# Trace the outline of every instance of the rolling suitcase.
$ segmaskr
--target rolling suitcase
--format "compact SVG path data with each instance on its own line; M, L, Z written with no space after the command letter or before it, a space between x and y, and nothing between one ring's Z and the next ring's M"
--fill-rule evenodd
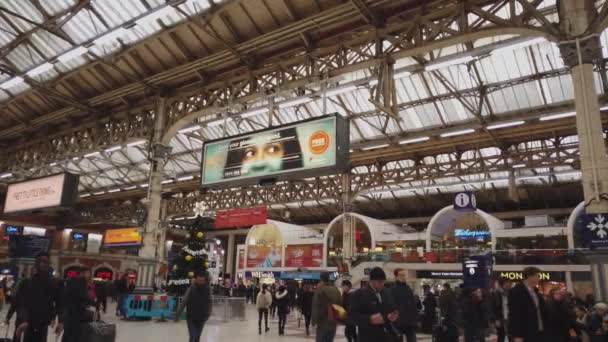
M115 342L116 336L116 328L115 324L110 324L100 320L85 324L82 333L83 341L92 342Z

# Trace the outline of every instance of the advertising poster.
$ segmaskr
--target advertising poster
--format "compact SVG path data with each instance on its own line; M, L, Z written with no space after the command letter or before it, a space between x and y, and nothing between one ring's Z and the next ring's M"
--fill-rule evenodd
M312 244L310 245L295 245L286 247L285 256L286 256L285 267L321 267L323 259L323 244Z
M202 186L247 179L269 178L285 173L331 167L338 165L337 118L333 116L241 136L207 143L203 146L202 179Z
M260 224L265 224L267 220L267 209L264 205L263 207L247 208L236 209L217 211L216 214L214 228L220 228L237 227L250 226Z
M124 229L117 229L107 230L105 234L105 239L104 244L111 247L116 246L133 246L140 245L142 238L139 233L138 228L126 228Z
M238 252L238 264L237 268L239 269L243 269L245 266L245 250L243 249L239 249Z
M249 246L247 253L247 268L260 268L281 267L281 248L279 247L253 246Z
M88 238L86 250L87 253L96 254L100 252L101 245L103 237L101 234L96 234L90 233L89 235L88 233Z

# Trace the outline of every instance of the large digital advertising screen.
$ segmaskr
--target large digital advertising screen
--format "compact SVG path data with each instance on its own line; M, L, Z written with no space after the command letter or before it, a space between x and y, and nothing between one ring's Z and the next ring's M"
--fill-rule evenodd
M228 183L233 186L288 179L295 177L316 176L344 171L347 167L348 162L349 144L348 123L342 116L333 115L296 123L230 138L206 142L203 147L202 170L201 178L203 187L212 187Z
M8 185L6 200L4 206L4 213L13 213L39 209L59 207L68 208L72 206L75 202L77 197L79 177L80 176L68 173L64 173L51 176L25 181Z

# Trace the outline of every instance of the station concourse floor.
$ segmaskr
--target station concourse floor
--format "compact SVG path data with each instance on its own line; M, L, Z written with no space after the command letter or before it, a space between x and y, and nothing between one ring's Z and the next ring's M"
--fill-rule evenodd
M206 325L203 332L202 342L224 342L228 341L249 342L308 341L314 341L314 332L311 328L311 337L306 337L303 318L301 322L302 326L298 329L298 323L295 315L289 315L285 335L278 336L278 319L269 319L269 325L271 330L267 333L258 334L257 321L257 312L254 305L248 304L245 321L236 320L225 323L215 321L211 319ZM153 321L125 321L118 319L114 314L116 305L108 303L107 314L101 316L103 320L117 325L117 335L116 342L188 342L188 335L185 321L175 322L171 321L160 323ZM344 326L339 326L335 342L347 341L344 335ZM432 338L428 335L418 335L418 342L431 342ZM55 335L49 332L48 342L55 342ZM4 319L8 307L4 306L0 316ZM3 338L6 326L1 328ZM13 326L10 330L12 335Z

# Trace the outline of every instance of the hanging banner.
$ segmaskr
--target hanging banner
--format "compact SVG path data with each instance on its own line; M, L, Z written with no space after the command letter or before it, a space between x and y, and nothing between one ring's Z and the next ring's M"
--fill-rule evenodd
M260 224L265 224L267 220L267 209L264 205L263 207L247 208L236 209L217 211L216 214L214 228L220 228L235 227L250 226Z
M279 247L253 246L249 246L247 252L247 268L260 268L281 267L281 248Z
M68 208L74 205L76 201L78 190L79 176L67 173L11 184L8 186L4 208L4 213L12 213L38 209L59 207Z
M592 249L608 249L608 214L587 214L581 215L582 229L582 238L584 247Z
M287 246L285 252L285 267L321 267L323 259L323 244L312 244L308 245L297 245Z
M202 185L206 187L218 185L237 186L247 184L258 184L264 181L274 181L342 172L348 166L349 144L349 126L344 117L335 114L330 116L312 119L226 139L222 139L205 143L203 147L203 154L201 172Z

